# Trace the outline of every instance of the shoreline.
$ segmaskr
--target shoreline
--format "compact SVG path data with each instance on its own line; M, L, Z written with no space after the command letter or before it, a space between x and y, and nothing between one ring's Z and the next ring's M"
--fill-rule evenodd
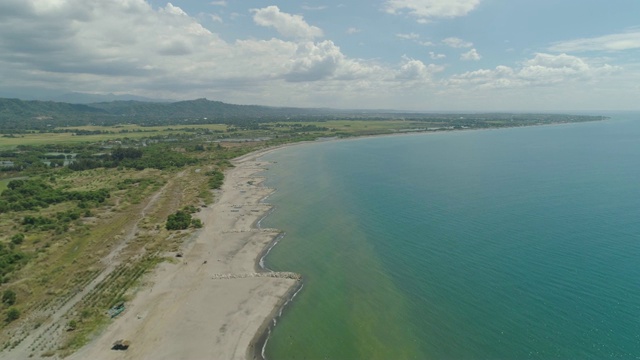
M260 263L281 237L281 231L260 228L260 223L274 208L263 201L275 190L264 186L264 177L257 175L266 169L267 162L259 160L261 156L291 144L257 150L232 160L234 167L225 172L225 181L214 202L195 215L204 222L204 227L195 232L181 247L183 258L176 258L174 253L166 254L176 261L163 262L144 278L146 285L141 286L127 304L127 309L86 345L68 359L195 359L206 358L243 359L262 359L263 349L272 328L287 306L303 286L298 274L273 272L261 267ZM111 351L111 344L120 339L130 340L131 346L127 351Z
M183 264L163 263L145 277L152 285L139 288L124 313L109 324L96 338L68 358L75 359L93 358L98 359L156 359L193 358L264 359L264 349L274 326L304 286L300 279L263 277L255 276L239 277L243 274L272 272L261 263L285 233L272 229L262 229L259 223L273 211L273 206L264 201L276 190L263 187L264 177L257 174L263 171L268 163L258 159L270 153L290 146L332 141L358 140L391 136L412 136L480 130L501 130L521 127L450 130L430 132L392 133L289 143L260 149L231 160L235 167L225 172L225 181L214 202L198 214L205 226L196 232L181 247L185 260ZM109 348L114 341L123 338L131 340L132 346L127 352L114 351ZM227 302L224 309L235 313L204 314L221 301ZM212 281L217 283L214 289L200 288ZM227 292L229 296L219 300L219 292ZM568 125L572 123L532 125L539 126ZM194 309L190 301L194 298L199 299ZM212 265L213 269L202 269L206 265ZM223 222L215 219L226 216ZM216 262L208 257L219 257ZM175 294L183 289L185 294ZM255 299L256 296L269 299ZM241 216L233 216L242 212Z

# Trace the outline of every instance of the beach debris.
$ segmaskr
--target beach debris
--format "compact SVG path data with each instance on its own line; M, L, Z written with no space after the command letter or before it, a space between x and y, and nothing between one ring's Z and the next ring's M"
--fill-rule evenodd
M125 310L125 307L124 302L122 302L114 306L107 311L107 314L112 318L114 318Z
M211 278L215 280L222 279L230 279L253 278L262 277L301 280L302 276L299 274L291 272L265 272L261 273L248 273L226 274L214 274Z
M128 349L130 345L130 341L121 339L114 342L111 348L113 350L117 350L124 351Z

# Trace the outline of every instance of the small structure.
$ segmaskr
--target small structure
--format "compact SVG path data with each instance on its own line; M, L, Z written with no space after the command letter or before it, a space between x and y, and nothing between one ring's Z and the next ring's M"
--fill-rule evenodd
M130 341L121 339L114 342L111 349L114 350L124 351L128 349L130 345Z

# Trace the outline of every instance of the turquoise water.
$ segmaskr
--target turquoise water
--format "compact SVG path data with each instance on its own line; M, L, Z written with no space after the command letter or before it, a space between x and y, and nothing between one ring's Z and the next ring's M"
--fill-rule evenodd
M640 357L640 127L640 116L617 114L611 121L570 125L388 137L300 145L280 150L264 158L275 162L267 172L268 185L279 189L267 200L277 207L262 225L283 229L287 234L266 258L269 269L302 272L305 286L274 329L265 352L269 359L589 359Z

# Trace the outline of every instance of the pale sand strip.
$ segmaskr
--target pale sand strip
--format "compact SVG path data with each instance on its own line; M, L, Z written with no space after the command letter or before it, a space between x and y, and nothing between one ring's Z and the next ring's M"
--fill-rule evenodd
M184 257L176 263L163 263L147 278L151 285L141 289L127 306L127 310L117 318L93 341L73 355L72 359L253 359L256 352L255 346L271 320L300 283L289 273L283 273L281 277L256 275L256 262L278 233L273 230L255 230L254 225L271 207L259 202L273 191L262 186L262 179L256 173L263 170L266 164L255 159L266 152L248 154L234 161L236 167L227 172L224 184L215 204L203 209L199 215L205 225L193 240L183 246ZM130 340L132 346L126 351L110 350L112 343L120 339Z

